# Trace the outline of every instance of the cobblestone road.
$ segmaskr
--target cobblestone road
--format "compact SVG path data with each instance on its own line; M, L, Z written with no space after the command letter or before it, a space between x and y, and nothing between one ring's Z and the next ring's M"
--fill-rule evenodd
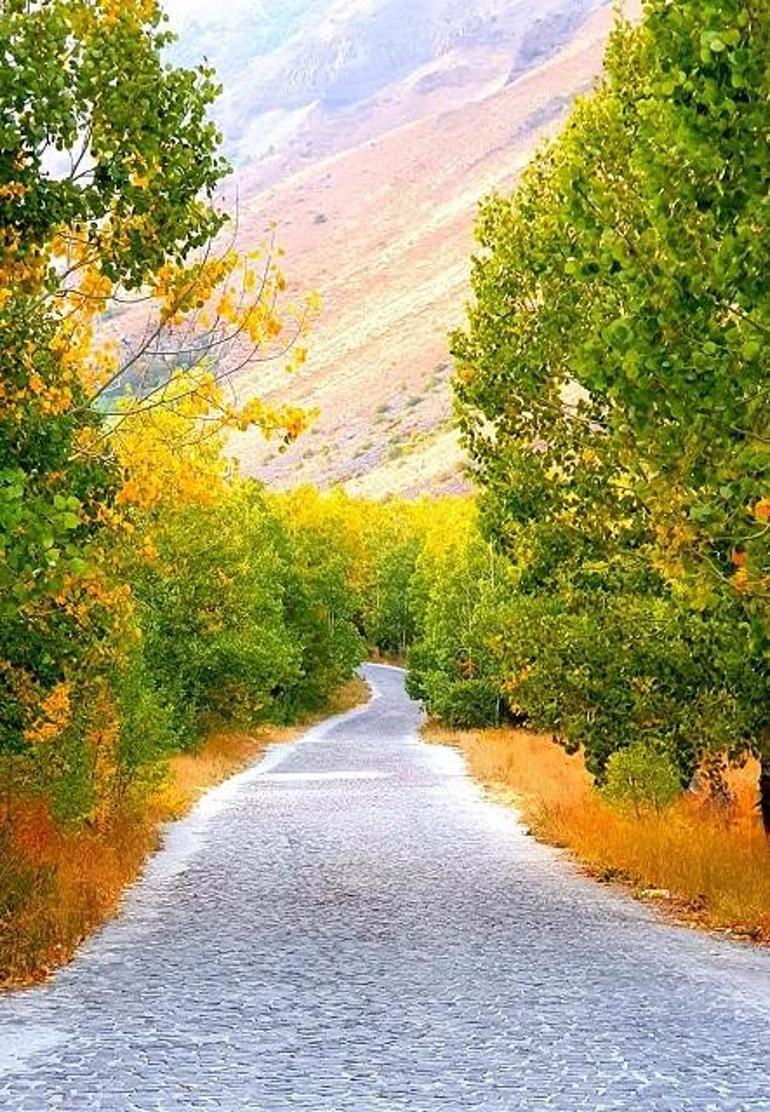
M372 666L366 672L377 693L372 703L269 753L260 765L212 793L189 819L176 825L118 918L84 948L75 964L44 988L0 999L0 1110L200 1110L333 1112L349 1110L588 1109L770 1109L770 955L657 923L641 905L579 877L561 857L527 838L510 813L484 801L465 775L457 754L417 742L418 713L404 696L401 672Z

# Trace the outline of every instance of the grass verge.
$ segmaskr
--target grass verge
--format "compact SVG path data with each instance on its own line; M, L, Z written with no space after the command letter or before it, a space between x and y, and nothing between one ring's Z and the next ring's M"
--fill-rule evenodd
M175 756L169 761L168 774L140 813L135 810L117 815L101 829L56 827L44 802L16 799L11 808L14 820L0 825L0 989L16 988L42 981L56 969L71 960L81 942L114 913L126 888L138 877L148 856L158 847L162 824L182 817L207 790L251 764L268 745L292 740L322 718L349 710L369 699L367 685L357 677L339 691L323 712L292 727L265 726L251 733L224 731L210 734L197 752Z
M770 841L766 838L757 814L757 768L752 764L730 774L729 783L733 798L730 806L717 806L704 794L689 793L664 813L621 813L605 802L594 787L579 755L571 756L549 739L514 729L453 732L431 723L425 730L426 740L456 746L465 754L470 773L485 786L496 801L516 806L532 833L541 840L566 849L598 880L619 882L681 922L770 944Z

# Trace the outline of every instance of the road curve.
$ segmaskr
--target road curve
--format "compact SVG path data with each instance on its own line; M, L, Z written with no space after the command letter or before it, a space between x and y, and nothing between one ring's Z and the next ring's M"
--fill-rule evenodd
M49 986L0 999L0 1108L5 1112L223 1109L227 1112L415 1110L532 1109L770 1110L770 954L658 923L645 908L580 876L563 857L528 838L511 813L482 799L454 752L418 742L419 711L405 696L401 671L371 665L364 671L375 693L372 703L319 727L207 796L188 819L175 825L121 912Z

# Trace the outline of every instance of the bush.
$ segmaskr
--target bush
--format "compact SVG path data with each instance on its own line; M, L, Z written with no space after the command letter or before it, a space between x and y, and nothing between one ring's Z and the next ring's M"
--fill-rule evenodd
M652 743L642 741L613 753L607 763L602 793L611 804L622 809L631 809L638 815L651 808L659 812L670 806L681 793L682 785L678 769L668 755Z
M500 723L503 702L499 685L492 679L453 680L440 673L432 673L424 680L425 701L430 710L452 728L492 727Z

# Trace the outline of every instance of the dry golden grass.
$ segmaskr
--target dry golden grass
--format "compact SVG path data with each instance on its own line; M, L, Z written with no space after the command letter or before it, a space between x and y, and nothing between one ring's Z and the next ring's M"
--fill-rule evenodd
M625 815L610 807L595 790L579 755L569 756L549 739L514 729L455 732L431 725L425 733L429 740L458 746L466 756L470 771L498 801L516 805L534 834L543 840L568 849L599 879L621 881L684 921L770 942L770 846L757 815L757 767L752 763L729 775L734 804L728 809L719 809L704 796L689 794L663 814Z
M269 744L291 740L319 718L348 710L368 699L368 689L362 680L354 679L335 696L323 713L293 728L264 727L253 733L220 732L210 735L197 752L175 756L170 762L167 777L143 809L124 812L101 829L56 827L44 802L19 799L11 801L12 820L0 821L0 989L37 982L71 959L80 943L114 913L124 890L137 878L148 855L158 846L160 828L165 822L182 817L206 790L251 764Z

